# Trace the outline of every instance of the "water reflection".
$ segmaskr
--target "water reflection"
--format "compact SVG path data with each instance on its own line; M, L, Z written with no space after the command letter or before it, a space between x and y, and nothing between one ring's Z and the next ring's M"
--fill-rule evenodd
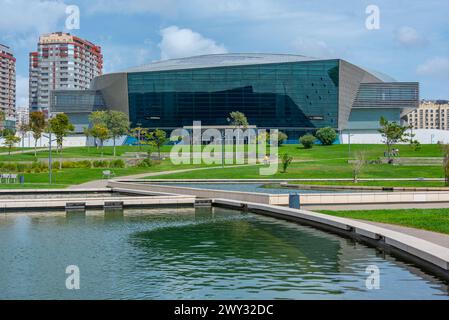
M416 299L447 298L447 288L443 282L411 265L401 262L390 256L351 240L285 221L226 209L204 207L200 208L142 209L101 211L10 214L0 220L0 269L0 298L83 299L225 299L229 298L244 299L322 298L329 299L392 299L405 298ZM78 265L81 272L81 290L73 291L65 289L65 267L72 264ZM365 286L365 268L373 263L381 269L381 290L367 290Z

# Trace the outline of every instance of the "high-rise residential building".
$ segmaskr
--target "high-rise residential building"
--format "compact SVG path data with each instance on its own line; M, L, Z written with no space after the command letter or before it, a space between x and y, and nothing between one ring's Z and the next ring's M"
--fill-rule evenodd
M88 41L67 33L58 32L44 35L39 38L38 49L36 52L31 52L29 58L29 87L30 111L39 111L49 112L50 100L51 91L60 89L67 90L84 90L89 88L90 83L93 78L102 74L103 58L100 47Z
M449 101L440 100L438 101L422 101L419 107L407 114L407 120L409 125L416 129L432 129L449 130Z
M0 110L5 113L5 118L9 120L13 119L15 115L16 93L16 85L15 64L16 60L10 48L4 45L0 44Z

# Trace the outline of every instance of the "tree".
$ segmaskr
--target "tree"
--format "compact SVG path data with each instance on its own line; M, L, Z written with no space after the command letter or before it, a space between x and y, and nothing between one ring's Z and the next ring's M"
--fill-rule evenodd
M18 131L21 137L22 143L22 147L24 147L23 143L24 143L25 134L30 130L29 125L26 123L21 123L18 129Z
M89 120L93 127L96 124L100 124L105 125L106 121L106 116L107 112L105 111L93 111L89 116Z
M356 159L352 162L353 182L356 183L358 182L358 178L366 163L366 156L365 152L361 151L357 151L359 152L356 152Z
M137 127L130 130L131 135L136 138L138 142L139 150L140 152L142 144L144 144L143 138L145 137L148 132L148 129L140 127Z
M88 152L89 152L89 137L91 136L91 132L89 128L85 126L83 128L83 133L86 138L86 144Z
M381 127L378 131L380 132L382 136L387 147L387 152L389 163L391 162L391 149L394 144L401 142L406 142L407 138L405 133L408 128L407 126L402 126L395 122L391 122L387 121L384 117L381 117L379 122Z
M107 111L105 119L105 125L109 132L113 140L113 156L116 157L116 138L117 138L128 133L129 127L129 121L127 116L125 113L118 111Z
M54 117L49 120L48 128L50 132L54 133L56 137L57 147L59 150L60 158L59 165L59 169L62 170L62 159L63 145L63 141L64 137L66 137L68 133L74 131L74 126L70 121L67 115L63 113L59 113Z
M333 128L329 127L325 127L318 130L315 135L317 139L321 142L322 145L332 145L334 141L335 141L337 137L337 133L336 132Z
M309 149L312 148L314 143L315 143L316 139L312 134L306 134L299 138L301 144L303 145L305 149Z
M146 136L148 143L156 147L158 152L158 158L161 159L161 154L160 149L163 144L167 141L166 132L163 130L157 129L148 133Z
M281 158L283 170L283 171L281 172L286 173L288 167L291 163L293 159L294 158L290 156L286 153L287 154L283 154Z
M100 140L101 150L101 156L103 156L103 145L104 141L110 138L110 133L106 126L105 126L101 124L94 124L91 130L91 135L96 139Z
M278 146L281 146L288 138L288 137L284 132L280 131L278 133L277 142ZM257 136L258 141L265 141L266 144L269 144L270 140L270 134L266 133L268 132L262 132L264 133L260 133L258 137Z
M35 144L34 152L35 158L37 155L37 142L41 137L45 129L47 124L46 121L46 117L44 113L40 111L35 111L30 113L29 119L29 123L30 129L33 132L33 136Z
M110 136L113 140L113 153L116 157L116 138L123 135L127 134L129 127L129 123L127 115L122 112L118 111L96 111L91 113L89 117L92 126L97 125L101 125L107 128L109 132Z
M13 134L9 134L4 137L4 143L8 148L8 152L9 156L11 154L11 150L13 146L17 143L19 143L21 139Z
M235 112L231 112L229 115L231 119L231 125L232 125L236 128L242 128L242 126L245 130L248 126L248 122L247 118L244 113L243 113L239 111L233 111Z

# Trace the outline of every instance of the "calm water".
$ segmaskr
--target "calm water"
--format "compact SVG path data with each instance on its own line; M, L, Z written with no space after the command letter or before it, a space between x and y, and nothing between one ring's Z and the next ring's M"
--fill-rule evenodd
M88 212L87 215L58 213L12 214L0 215L0 298L87 299L268 299L276 298L307 299L378 299L431 299L448 298L446 284L410 265L395 260L361 244L327 233L281 220L219 208L188 209L128 210L124 212ZM80 269L81 290L65 289L65 270L68 265L77 265ZM368 265L376 265L380 270L380 290L368 290L365 285L366 275L365 270Z

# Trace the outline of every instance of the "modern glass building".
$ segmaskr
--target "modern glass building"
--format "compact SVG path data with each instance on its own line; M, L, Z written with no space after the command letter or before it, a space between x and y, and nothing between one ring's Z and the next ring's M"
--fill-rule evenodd
M312 132L319 128L330 126L338 130L364 130L377 128L379 119L382 115L391 120L399 121L406 109L417 108L419 100L419 83L409 83L397 82L385 75L367 70L340 59L324 60L295 55L271 54L217 54L162 61L117 73L107 74L95 78L91 85L91 89L102 94L106 108L122 111L129 115L131 125L170 130L185 126L191 126L193 121L201 120L203 125L212 126L227 125L229 113L233 111L242 111L247 117L250 124L262 128L277 128L287 133L290 139L295 139L305 132ZM61 109L56 99L52 109L57 112ZM60 94L56 90L55 97Z

